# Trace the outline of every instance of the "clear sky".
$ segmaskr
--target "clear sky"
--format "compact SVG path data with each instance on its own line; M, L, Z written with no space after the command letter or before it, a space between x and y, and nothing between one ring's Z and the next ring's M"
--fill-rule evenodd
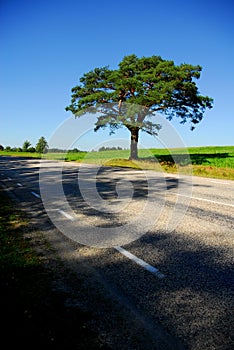
M194 1L172 0L121 0L117 1L105 0L94 1L64 0L1 0L0 7L0 145L21 146L26 139L34 145L42 135L48 140L59 125L72 114L64 109L70 102L71 88L79 83L79 78L86 72L94 68L108 65L115 69L124 56L135 53L138 57L158 55L164 59L173 60L177 64L186 63L203 66L201 77L197 82L201 94L214 98L214 107L206 112L202 122L191 132L188 125L180 125L177 119L172 122L187 146L218 145L234 145L233 119L234 115L234 19L234 4L232 0L200 0ZM149 147L157 146L154 139L148 137L145 142ZM108 136L108 131L93 136L97 139ZM116 136L121 137L121 132Z

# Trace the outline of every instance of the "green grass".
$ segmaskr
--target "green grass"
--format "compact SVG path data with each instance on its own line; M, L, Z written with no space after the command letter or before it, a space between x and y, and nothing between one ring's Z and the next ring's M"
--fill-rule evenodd
M41 154L40 153L26 152L18 152L8 151L10 152L6 151L0 151L0 156L13 156L20 157L37 158L41 158Z
M65 159L67 161L72 161L93 163L105 165L109 166L128 167L140 169L148 169L173 173L177 172L185 174L226 179L230 179L234 180L234 146L227 146L223 147L191 147L187 149L139 149L139 160L134 162L129 160L129 150L108 151L83 153L54 154L46 155L46 157L51 157L54 159Z
M129 150L115 150L96 152L90 152L66 153L52 153L43 155L43 157L56 160L60 160L92 163L113 166L128 167L145 169L149 169L168 172L177 172L202 176L229 179L234 180L234 146L211 146L207 147L192 147L179 149L173 148L169 150L167 149L139 149L139 160L133 162L128 160L129 156ZM11 155L25 156L23 152L18 154L9 152L0 152L0 154ZM26 154L29 156L41 157L37 154Z

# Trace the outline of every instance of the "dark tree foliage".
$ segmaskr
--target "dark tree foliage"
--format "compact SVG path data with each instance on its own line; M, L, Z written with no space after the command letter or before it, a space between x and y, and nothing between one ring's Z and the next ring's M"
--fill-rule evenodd
M195 66L188 64L175 65L173 61L164 60L159 56L145 57L139 58L135 55L125 56L119 64L119 68L115 70L111 70L108 66L101 68L97 68L83 75L80 79L80 84L72 88L71 104L65 108L70 111L77 117L84 115L88 109L89 113L95 113L99 112L95 126L95 130L109 126L112 134L116 129L124 126L131 132L131 159L137 159L138 155L137 150L139 131L143 131L156 137L161 126L152 122L152 117L156 111L162 113L170 120L174 117L179 117L181 124L189 121L192 130L202 119L206 108L212 108L213 99L209 97L200 95L198 89L194 80L200 78L201 66Z
M22 148L23 152L27 152L29 148L31 145L31 144L27 139L23 144Z
M48 147L48 145L46 139L42 136L38 141L36 145L36 149L35 147L36 152L41 153L43 153L47 151Z

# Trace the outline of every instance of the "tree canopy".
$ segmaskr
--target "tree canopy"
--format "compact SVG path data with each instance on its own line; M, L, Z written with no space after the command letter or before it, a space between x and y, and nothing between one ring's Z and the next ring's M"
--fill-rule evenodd
M48 148L48 145L46 139L42 136L38 141L36 145L36 152L40 153L44 153Z
M83 75L80 79L80 84L72 88L71 104L65 108L77 117L84 115L88 108L89 112L98 113L95 130L109 126L111 133L120 127L125 127L131 132L131 154L130 158L137 159L137 155L138 135L140 130L145 132L156 137L161 126L156 123L153 123L151 118L155 112L163 113L169 121L174 117L178 117L181 123L190 122L190 126L192 130L202 119L206 108L212 108L213 100L209 96L201 96L194 80L200 78L201 66L188 64L175 65L173 61L165 60L159 56L145 57L139 58L135 55L124 56L122 61L118 64L118 69L111 70L108 66L97 68Z
M28 151L30 146L31 146L31 143L27 140L25 141L24 142L22 148L23 151L26 152Z

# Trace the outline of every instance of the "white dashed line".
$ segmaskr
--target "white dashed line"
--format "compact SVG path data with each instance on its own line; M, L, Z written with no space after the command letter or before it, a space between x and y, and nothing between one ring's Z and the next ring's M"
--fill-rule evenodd
M169 193L172 194L185 197L196 200L204 201L220 205L225 206L227 206L234 207L234 204L220 202L216 201L203 198L196 197L184 195L182 194L171 192Z
M165 276L165 275L161 273L158 269L151 265L147 263L143 260L138 258L134 255L128 251L123 248L119 246L115 246L114 248L123 255L135 262L137 264L143 267L143 268L157 276L159 278L164 278Z
M74 217L73 217L69 214L65 212L62 210L58 209L58 212L70 220L73 221L75 220Z
M37 198L41 198L40 195L32 191L31 194Z
M23 185L21 183L17 183L17 186L22 187Z

